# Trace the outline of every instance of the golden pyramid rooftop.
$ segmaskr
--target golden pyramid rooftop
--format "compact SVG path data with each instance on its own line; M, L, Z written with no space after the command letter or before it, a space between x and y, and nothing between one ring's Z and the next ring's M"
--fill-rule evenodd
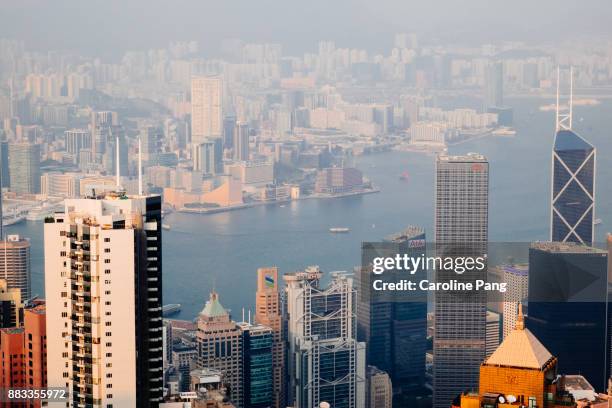
M519 303L519 312L516 327L504 340L494 353L485 361L486 365L536 369L543 369L554 357L525 326L522 307Z

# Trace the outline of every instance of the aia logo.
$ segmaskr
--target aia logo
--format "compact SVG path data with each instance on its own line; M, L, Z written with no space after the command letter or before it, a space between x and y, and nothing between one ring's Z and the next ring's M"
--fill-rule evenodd
M420 239L416 240L410 240L408 244L409 248L421 248L425 246L425 240L423 239Z
M476 164L472 164L471 168L472 172L480 172L484 171L485 168L483 164L474 163Z

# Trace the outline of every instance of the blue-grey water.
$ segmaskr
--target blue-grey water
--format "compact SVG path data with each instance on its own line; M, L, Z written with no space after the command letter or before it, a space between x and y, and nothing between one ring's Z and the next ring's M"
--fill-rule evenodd
M389 152L376 155L358 157L357 164L381 191L377 194L330 200L305 200L281 206L267 206L205 216L173 213L165 219L173 228L163 233L164 303L182 303L182 310L178 318L191 319L196 316L213 288L220 294L221 301L239 319L242 308L253 308L256 283L256 268L277 265L282 272L298 270L313 264L320 265L324 271L349 270L359 263L361 242L378 240L411 224L425 227L428 235L432 236L433 206L434 156L401 152ZM549 224L551 149L553 138L554 112L540 112L538 106L551 101L528 99L508 101L515 109L515 127L518 134L513 138L488 137L451 147L450 153L480 152L489 158L491 175L490 200L490 239L494 241L527 241L547 239ZM574 129L597 147L597 203L596 216L604 221L597 228L597 239L602 240L606 231L612 230L612 190L609 186L612 178L612 102L606 101L600 105L575 108ZM43 270L42 223L27 222L8 228L10 233L18 233L32 240L32 254L33 293L44 294ZM327 231L332 226L350 227L349 234L332 234ZM401 181L398 176L408 171L409 181Z

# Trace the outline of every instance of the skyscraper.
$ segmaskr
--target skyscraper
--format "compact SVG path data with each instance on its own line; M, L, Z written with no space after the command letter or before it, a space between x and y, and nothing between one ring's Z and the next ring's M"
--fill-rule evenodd
M591 245L593 241L594 221L596 149L588 142L572 130L560 129L556 134L553 149L551 204L551 240L561 242L576 242Z
M365 345L355 340L356 322L354 316L355 289L351 278L338 272L332 275L330 284L325 288L320 286L321 273L318 267L309 267L305 271L285 274L288 326L288 373L289 383L288 404L298 408L318 407L321 402L326 402L335 408L363 408L365 403Z
M594 224L595 194L596 149L587 141L572 130L573 116L573 68L569 67L570 86L567 106L560 105L560 86L561 70L558 66L557 71L556 120L556 132L553 146L552 165L551 200L551 241L560 242L575 242L589 245L593 244Z
M92 145L91 140L91 134L88 130L84 129L72 129L64 132L65 140L65 144L66 152L70 154L74 158L74 163L78 163L79 156L81 149L91 149Z
M107 150L107 142L114 137L113 132L119 124L117 113L112 111L92 111L90 116L91 147L92 161L99 164Z
M366 408L392 408L392 401L393 393L392 382L388 374L374 366L368 366L366 376L367 376L366 397Z
M24 331L23 352L25 361L25 382L27 387L34 388L43 388L47 386L47 350L46 315L46 307L45 303L40 302L24 310ZM33 407L41 407L41 402L36 400Z
M236 124L236 116L226 116L223 121L223 147L229 149L233 147L234 140L234 136Z
M489 167L487 159L481 155L473 153L463 156L440 155L436 161L435 208L435 233L437 256L482 256L486 254L488 231L488 201ZM484 293L470 292L469 296L450 292L436 292L435 305L434 362L434 395L433 408L447 408L453 399L464 390L477 388L478 384L479 366L485 357L486 337L486 297ZM460 278L469 280L486 279L486 272L466 272L461 276L452 271L437 270L435 275L438 283Z
M495 107L503 107L503 63L498 61L495 62L491 62L486 68L485 77L485 111L490 108Z
M274 336L271 328L261 325L253 325L249 323L243 322L239 324L242 335L242 386L244 398L244 407L253 408L271 408L273 401L273 386L274 382L273 371L273 353Z
M30 250L30 241L15 234L7 236L5 240L0 240L0 279L6 280L9 288L15 288L20 289L22 301L26 301L32 297L31 290Z
M191 140L194 145L203 142L206 137L223 137L222 103L223 105L223 85L221 77L194 77L191 81Z
M199 314L198 321L197 341L198 345L198 357L197 362L198 368L218 369L224 373L224 381L230 389L230 398L237 407L243 407L244 396L243 383L243 345L241 329L235 322L231 321L229 313L222 307L217 292L212 292L204 308Z
M503 282L507 283L507 289L503 296L503 339L515 328L518 314L518 307L520 303L527 299L528 295L528 265L524 264L516 265L503 265L501 268L503 272Z
M1 177L0 184L2 188L6 188L10 187L10 181L9 158L9 148L8 141L4 140L0 140L0 163Z
M250 132L248 124L244 122L237 122L235 128L234 135L233 150L234 154L233 159L241 161L245 161L249 160L249 132Z
M157 407L162 398L163 382L162 278L161 200L159 196L127 196L122 192L113 192L93 198L65 200L65 213L57 213L45 223L45 290L47 298L48 386L67 388L71 407L96 403L101 406Z
M372 274L371 268L361 268L358 272L359 286L357 308L357 318L358 340L366 342L367 358L368 364L386 372L390 377L396 393L418 389L425 384L425 359L427 344L427 299L413 294L406 295L402 293L385 294L381 299L370 291ZM425 231L422 227L410 226L403 231L386 238L383 245L392 253L417 257L425 253ZM426 272L421 268L413 274L414 280L426 279Z
M162 145L164 137L163 132L161 127L148 125L150 126L144 126L139 130L141 141L143 166L152 166L159 165L159 156L162 151Z
M25 310L23 326L18 327L0 328L0 387L7 388L43 388L47 386L46 348L45 311L45 303L39 303ZM38 399L20 403L7 400L0 401L0 407L27 407L37 408L42 406L42 401Z
M23 343L24 327L13 327L11 328L0 328L0 363L3 363L0 367L0 386L4 389L18 388L26 387L24 370L25 364L23 350ZM0 404L1 408L10 408L12 405L10 401L3 401Z
M223 172L222 151L222 138L206 138L203 142L193 145L193 158L194 170L200 172L204 175L216 175Z
M35 194L40 192L40 145L31 143L11 143L9 146L9 170L11 191L18 193L24 193Z
M546 407L551 406L576 406L562 402L570 402L556 399L562 395L558 385L553 383L557 378L557 360L538 339L525 326L521 310L518 315L516 327L490 357L480 367L480 384L478 393L467 393L461 392L457 394L458 402L452 406L464 408L486 406L494 406L507 403L512 406Z
M526 319L526 325L559 360L559 370L564 373L580 373L598 390L606 390L610 358L607 341L609 331L608 314L608 298L607 251L574 243L538 242L532 244L529 251L529 264L528 315Z
M284 340L285 334L282 315L281 301L278 284L278 270L275 266L268 268L259 268L257 271L257 283L255 319L257 323L267 326L271 329L273 338L272 354L273 374L272 372L273 384L274 407L279 408L286 408L285 399L285 345Z

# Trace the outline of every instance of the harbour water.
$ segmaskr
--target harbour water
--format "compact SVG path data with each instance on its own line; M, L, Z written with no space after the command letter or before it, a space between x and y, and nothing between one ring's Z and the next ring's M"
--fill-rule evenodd
M210 290L219 292L221 302L233 312L235 318L241 318L241 308L253 308L256 283L256 268L277 265L282 273L301 269L308 265L317 264L325 271L350 270L359 263L361 242L378 240L411 224L424 226L429 238L433 238L434 156L407 152L388 152L358 158L357 164L379 189L380 193L339 199L305 200L281 206L263 206L212 215L171 214L164 220L173 228L163 232L164 303L179 303L183 306L176 318L193 319L202 308ZM548 239L550 186L551 150L553 138L554 112L542 112L537 107L552 101L528 99L507 101L515 108L515 127L517 134L513 137L487 137L451 147L450 153L459 154L474 151L484 154L489 158L491 167L490 199L490 240L495 241L525 241ZM600 105L575 108L574 129L597 147L597 202L596 217L603 220L596 230L598 240L602 240L606 231L612 230L612 190L609 186L612 178L612 101L604 101ZM8 228L7 233L18 233L31 239L33 292L44 296L42 222L25 222ZM347 234L331 234L328 229L335 226L351 228Z

